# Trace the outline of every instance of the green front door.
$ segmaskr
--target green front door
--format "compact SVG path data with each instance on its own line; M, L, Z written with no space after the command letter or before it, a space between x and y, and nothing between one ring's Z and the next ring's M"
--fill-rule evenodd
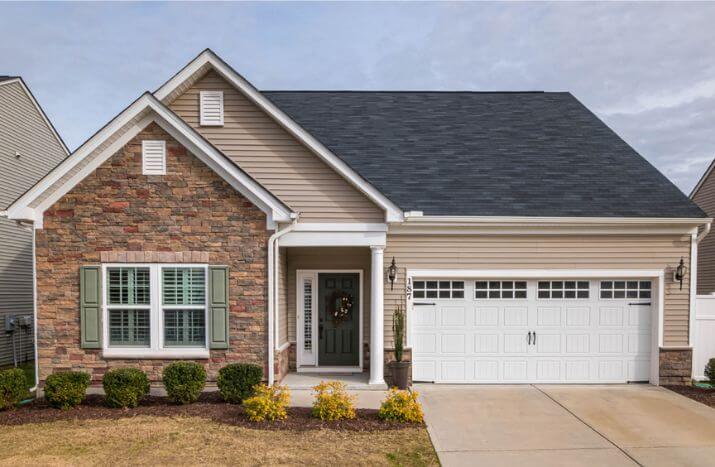
M359 275L355 273L321 273L319 277L319 347L318 362L320 366L359 366L359 312L360 306Z

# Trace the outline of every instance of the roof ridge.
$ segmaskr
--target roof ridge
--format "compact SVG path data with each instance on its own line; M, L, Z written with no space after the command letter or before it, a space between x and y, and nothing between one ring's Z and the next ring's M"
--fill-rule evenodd
M367 93L374 94L378 93L393 94L568 94L571 92L565 91L550 91L536 90L514 91L485 91L463 90L303 90L279 90L261 89L260 92L277 93Z

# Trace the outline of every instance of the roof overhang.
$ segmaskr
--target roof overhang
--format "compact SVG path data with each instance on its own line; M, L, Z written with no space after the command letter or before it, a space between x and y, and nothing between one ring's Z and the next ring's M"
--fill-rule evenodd
M42 228L44 212L151 123L155 122L266 214L268 227L272 230L277 222L289 222L296 216L287 206L241 169L151 94L147 92L135 101L88 140L78 149L11 205L6 212L7 217L18 221L33 222L36 228Z
M390 234L448 234L455 235L491 234L495 235L552 234L574 234L578 235L591 234L687 234L696 233L699 227L710 224L713 218L641 218L625 217L621 218L601 217L514 217L422 216L407 216L404 223L390 226Z
M21 77L14 77L0 82L0 86L4 86L16 83L20 85L37 110L47 126L66 154L69 155L69 150L42 108L24 81Z
M154 92L155 97L166 104L170 103L181 92L186 88L186 83L192 82L204 74L209 69L213 69L240 92L265 112L290 134L303 144L365 196L385 211L386 215L386 222L399 222L403 220L403 214L402 210L362 177L339 157L333 153L275 105L248 81L227 64L210 49L206 49L180 71Z

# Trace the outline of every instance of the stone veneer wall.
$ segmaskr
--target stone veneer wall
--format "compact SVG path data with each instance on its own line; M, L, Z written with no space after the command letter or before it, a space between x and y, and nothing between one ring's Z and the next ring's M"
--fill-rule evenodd
M659 381L661 385L690 385L692 381L692 349L676 349L660 348L659 362L660 366Z
M44 229L36 231L36 240L39 367L42 382L50 373L66 370L82 370L90 372L96 384L108 368L128 366L137 367L147 372L154 381L160 380L162 369L169 361L158 359L104 359L101 350L80 349L79 266L97 264L103 261L124 262L206 262L230 267L230 349L211 351L209 360L198 360L206 365L210 380L214 380L218 369L229 362L253 362L267 368L266 258L268 237L266 215L154 123L131 141L48 210L45 214ZM142 139L161 139L167 142L167 174L163 176L142 176L141 143Z

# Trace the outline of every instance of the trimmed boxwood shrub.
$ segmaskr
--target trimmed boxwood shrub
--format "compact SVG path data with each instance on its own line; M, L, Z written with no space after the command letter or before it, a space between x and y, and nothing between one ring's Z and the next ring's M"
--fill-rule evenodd
M715 382L715 358L711 358L706 365L704 372L704 374L708 379L711 382Z
M71 408L80 404L84 398L91 379L89 374L81 371L69 371L49 375L45 383L44 390L45 397L50 405L53 407L65 410Z
M137 407L142 398L149 394L150 386L149 380L146 374L141 370L134 368L116 368L108 371L103 378L103 387L105 394L105 402L111 407L120 408Z
M235 404L239 404L244 400L254 395L254 387L262 382L263 370L258 364L237 363L227 365L220 369L218 373L217 384L222 398L227 402Z
M206 381L206 372L202 365L192 362L176 362L170 364L163 369L163 383L167 392L168 398L172 401L179 404L188 404L196 401L203 389Z
M16 407L28 393L27 388L27 379L24 371L19 368L13 368L0 371L0 410Z

